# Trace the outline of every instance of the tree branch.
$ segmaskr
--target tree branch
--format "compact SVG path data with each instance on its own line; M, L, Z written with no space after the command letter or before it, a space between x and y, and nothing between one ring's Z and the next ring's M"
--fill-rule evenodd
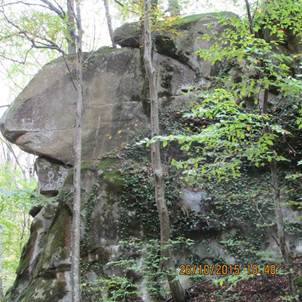
M55 2L59 7L60 8L55 7L50 1L46 0L39 0L42 2L46 4L49 9L50 10L54 12L63 19L64 19L66 14L65 13L65 12L60 5L59 6L57 2Z
M125 5L118 0L114 0L114 2L120 6L124 7Z

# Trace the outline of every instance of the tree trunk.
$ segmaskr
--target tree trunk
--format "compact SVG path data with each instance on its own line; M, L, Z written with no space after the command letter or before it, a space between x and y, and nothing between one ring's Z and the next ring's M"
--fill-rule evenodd
M4 297L3 282L3 278L2 274L3 272L2 263L2 258L3 252L1 243L2 241L2 225L0 225L0 300L1 302Z
M170 224L169 215L165 199L164 176L163 168L161 160L160 142L156 142L151 145L151 157L155 186L155 198L159 215L160 225L161 254L163 258L162 266L165 273L167 273L170 290L173 298L175 302L181 302L185 301L185 293L179 281L171 276L170 272L174 270L172 259L171 251L168 245L170 237ZM149 85L149 94L151 105L151 112L150 116L151 122L151 131L152 137L159 135L159 113L157 79L156 72L153 64L152 39L150 15L151 9L151 4L150 0L145 0L144 5L144 62Z
M82 26L81 21L80 0L76 0L76 18L77 22L76 51L77 56L76 59L77 81L77 95L75 125L74 150L74 180L73 178L74 186L73 211L72 232L72 270L71 268L72 276L72 302L81 302L80 283L80 232L81 228L80 225L81 219L80 215L81 205L81 159L82 145L81 128L82 118L83 96L83 85L82 62L83 61L82 54Z
M248 0L245 0L246 9L249 23L249 29L251 34L255 33L254 32L253 27L253 20L251 12L250 4Z
M0 276L0 300L1 302L4 297L3 285L2 276ZM2 270L0 267L0 274L2 274Z
M113 38L113 30L111 17L110 12L108 0L103 0L105 9L107 24L110 37L112 43L112 47L115 48L116 48L116 45Z
M278 177L278 170L277 163L274 159L270 164L271 176L273 191L273 196L275 216L277 229L277 235L279 247L285 264L289 271L288 275L288 279L290 291L293 297L295 293L295 289L293 277L293 266L292 259L290 254L290 250L286 242L284 227L284 220L282 210L282 202L281 198L280 185ZM260 100L260 106L261 114L267 114L268 100L269 93L267 89L265 89L262 100Z
M170 13L171 16L179 16L180 14L180 7L179 0L169 0L168 3L168 9Z
M68 49L68 54L75 54L76 52L76 38L75 31L76 27L74 5L74 0L67 0L67 21L68 35L67 39Z
M278 242L280 250L286 266L289 271L288 276L289 285L291 294L294 295L295 291L293 276L293 265L291 256L289 248L286 242L285 234L284 229L284 221L281 203L280 185L278 177L278 170L276 161L271 162L271 173L272 183L274 195L274 204L276 221Z

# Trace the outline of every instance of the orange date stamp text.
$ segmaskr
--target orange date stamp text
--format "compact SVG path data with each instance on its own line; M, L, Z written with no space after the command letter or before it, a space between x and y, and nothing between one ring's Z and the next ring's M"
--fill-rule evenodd
M198 275L203 276L215 275L216 276L239 275L244 271L251 275L262 275L277 276L279 266L276 264L267 264L263 265L253 264L248 264L244 265L240 264L205 264L199 263L201 264L179 264L179 275L190 276Z

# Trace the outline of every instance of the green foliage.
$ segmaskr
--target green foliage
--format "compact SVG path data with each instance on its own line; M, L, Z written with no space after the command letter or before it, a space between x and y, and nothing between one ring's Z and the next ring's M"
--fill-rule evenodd
M179 24L181 18L178 16L168 16L164 10L161 5L163 3L159 3L159 5L153 5L151 13L152 19L152 31L154 32L159 31L164 32L168 32L173 34L177 34L177 30L175 29L175 25ZM144 0L122 0L119 2L123 5L118 7L123 18L129 18L130 15L138 16L141 20L144 13ZM161 0L157 2L162 2ZM177 1L173 0L171 1Z
M243 280L247 280L253 277L252 276L251 274L248 274L247 270L242 270L241 269L240 274L236 275L234 274L221 277L214 279L212 279L213 284L216 285L222 286L226 283L231 284L229 285L234 286L239 282Z
M133 301L138 301L136 298L137 294L137 290L136 285L131 282L128 278L124 277L116 276L110 277L101 277L96 280L93 284L87 283L82 283L81 286L84 295L87 300L89 297L93 297L94 301L99 302L104 301L102 297L106 297L106 301L110 302Z
M62 19L58 15L54 15L46 12L33 11L27 15L24 15L19 18L20 19L15 21L27 34L31 36L36 40L41 38L41 41L46 40L52 41L59 45L64 44L64 34L67 33L67 23L62 22Z
M29 228L31 220L28 214L29 210L37 198L33 193L36 187L36 181L32 179L30 180L25 180L20 172L8 164L2 164L0 167L0 224L2 231L0 235L1 239L1 252L0 256L2 261L2 265L1 276L4 281L5 288L12 284L15 277L15 273L23 246L28 238L29 232Z
M273 160L280 161L287 159L280 155L272 148L280 135L289 134L279 125L273 124L269 115L264 115L257 113L247 111L241 106L236 103L235 95L231 92L224 89L217 89L200 95L200 101L195 104L190 112L184 115L185 119L198 120L201 125L197 130L192 132L190 128L183 134L156 137L146 142L151 143L159 138L162 142L164 147L170 142L175 141L181 145L181 150L188 153L188 155L197 154L189 159L180 161L172 160L172 164L178 168L183 169L188 182L198 176L205 176L210 179L214 177L220 181L232 177L238 177L240 174L240 168L244 162L248 162L258 167L262 166Z
M247 259L259 260L257 254L264 246L266 232L272 228L273 206L270 194L267 190L267 185L270 181L270 175L266 173L260 173L249 175L245 172L241 172L241 177L227 181L223 180L218 184L215 180L204 179L202 183L203 196L202 201L203 209L200 214L190 210L185 214L181 209L180 187L184 185L177 172L170 169L169 174L166 178L166 196L170 213L172 240L180 236L188 238L202 240L223 234L227 230L232 230L232 232L227 231L228 236L224 237L223 241L233 240L240 243L239 246L233 248L227 244L223 244L231 255L240 260ZM159 223L157 211L154 199L154 190L151 166L135 165L132 161L123 167L122 172L124 183L121 193L119 234L122 239L127 240L134 237L139 238L143 235L145 239L158 239Z
M123 186L123 181L124 183L123 177L119 168L120 164L119 160L113 157L113 158L108 157L101 160L97 168L98 168L98 172L100 175L102 179L106 184L107 185L107 189L116 192L120 191Z
M248 259L259 260L257 254L264 246L266 232L272 228L273 207L271 197L267 190L267 185L270 181L270 174L262 173L249 175L242 173L240 178L226 181L219 183L205 179L203 183L204 196L202 200L203 210L200 214L190 210L186 215L180 208L181 200L179 193L181 180L171 170L169 175L166 179L166 195L170 213L172 237L174 241L180 236L193 239L204 240L213 236L219 236L226 230L232 229L232 232L227 231L228 235L222 240L226 241L231 240L238 243L238 247L232 247L227 244L223 244L231 255L238 259ZM119 233L124 240L135 237L140 238L143 233L144 238L153 239L158 239L159 224L157 211L154 199L153 179L150 167L135 167L130 165L125 167L123 174L124 182L121 198L121 203Z
M225 32L214 37L205 34L202 38L212 43L210 49L202 49L195 52L199 57L221 67L213 79L211 88L206 91L198 92L203 88L197 87L190 91L194 102L189 111L179 116L182 126L171 130L169 135L154 137L140 142L150 144L158 140L162 142L163 147L179 145L181 150L172 160L172 165L182 170L187 184L196 185L220 182L219 186L225 186L231 190L221 192L221 200L215 196L218 200L212 200L211 207L207 208L207 219L203 221L191 216L187 222L203 233L217 234L222 230L229 229L220 242L230 254L239 259L246 259L260 261L267 259L268 255L263 252L266 240L265 236L275 228L272 200L270 193L270 179L262 179L266 197L260 200L257 188L242 187L240 183L248 170L251 175L255 169L259 175L269 167L271 162L279 162L278 166L286 166L293 173L286 181L287 187L282 187L282 199L291 201L291 206L297 210L301 205L300 200L301 188L296 183L301 181L300 174L295 166L301 157L301 105L302 83L296 69L296 57L284 51L285 41L284 35L278 35L274 25L265 27L263 23L258 27L260 20L266 20L258 15L255 19L255 33L251 33L247 20L237 18L221 19L220 23L225 26ZM297 30L290 26L290 14L278 12L278 17L286 19L280 22L287 37L298 38ZM296 236L301 234L301 223L286 222L285 227L286 233ZM221 217L220 222L226 225L216 225L216 233L209 227L215 216ZM234 223L228 223L225 214ZM207 221L207 229L201 224ZM294 13L302 15L301 10ZM233 226L241 227L240 231Z
M149 164L137 166L130 162L123 167L122 175L123 179L123 184L120 203L121 207L121 215L119 227L120 238L125 239L132 236L139 237L142 232L146 238L157 238L159 235L159 222L158 213L154 197L154 181L151 167ZM170 210L179 198L179 186L175 172L171 171L169 176L165 178L165 184L167 204Z
M6 77L11 88L11 93L15 96L25 85L31 78L33 74L37 73L41 66L58 57L59 52L66 52L69 35L67 28L67 20L63 16L61 17L47 9L41 9L43 5L35 4L27 6L26 3L20 2L8 3L4 1L0 16L0 60L4 67Z
M140 17L143 13L144 8L143 5L144 4L142 0L122 0L120 3L123 5L118 6L119 9L123 18L128 18L130 14L139 15Z
M114 272L109 276L103 270L103 266L100 270L94 266L101 264L97 263L82 267L82 285L83 295L87 301L102 301L104 300L113 302L126 301L141 301L138 292L138 282L143 282L144 286L148 293L153 299L160 300L168 295L164 287L166 280L166 273L162 271L161 266L163 259L160 255L160 245L159 240L155 239L145 240L133 238L119 242L120 252L118 259L106 263L107 270ZM178 238L169 242L169 247L177 251L181 248L192 245L192 241L182 238ZM99 277L95 282L90 282L84 278L86 272L92 270L99 272Z
M302 0L274 0L272 1L262 1L260 6L257 10L255 16L254 23L254 27L255 31L259 31L264 29L269 31L270 35L275 37L278 40L284 41L289 33L296 35L301 36L302 16L301 12L302 8Z
M220 17L219 21L225 28L222 34L214 37L204 34L202 38L212 42L210 49L201 49L196 52L199 57L212 63L224 62L225 67L216 78L216 87L195 96L195 102L190 111L184 114L183 118L188 121L184 127L176 133L166 136L155 137L150 140L146 139L142 141L149 144L157 140L161 140L164 147L173 142L177 142L187 158L181 160L173 159L171 164L182 170L188 183L197 182L199 178L215 179L219 181L240 176L242 167L247 166L262 167L273 161L282 162L290 160L291 154L283 152L278 146L281 140L290 140L292 133L296 134L300 126L299 101L302 90L302 83L292 72L293 57L279 51L280 40L266 40L258 34L250 33L247 20L234 17L226 18ZM297 125L286 123L275 114L283 109L269 102L269 92L282 97L281 102L290 103L285 99L292 100L291 118L283 114L282 118L296 121ZM282 23L285 29L290 14L279 15L287 20ZM261 19L261 30L265 18L260 19L258 11L255 25Z
M209 212L209 218L214 218L224 224L223 230L233 230L226 232L221 242L225 247L227 251L239 261L246 261L246 259L257 262L261 259L256 254L264 248L265 238L267 232L271 229L271 225L273 214L273 206L270 194L268 193L266 184L270 181L268 173L258 174L247 175L245 172L239 179L233 179L232 181L222 182L218 187L214 182L209 188L213 193L211 204L212 206Z
M56 50L56 46L63 51L67 48L66 38L68 34L67 25L67 18L66 20L58 15L46 10L30 9L31 10L22 9L22 4L19 8L22 12L22 14L14 12L13 10L5 10L1 16L0 37L0 42L2 46L8 46L10 50L17 50L18 47L26 48L30 49L35 47L43 49ZM4 48L1 47L1 51L5 51Z
M165 272L160 269L162 260L160 256L160 245L158 240L149 240L145 245L142 250L144 254L143 270L145 278L147 279L146 284L149 294L154 298L159 298L164 297L164 293L162 291L164 283L166 279L165 276Z

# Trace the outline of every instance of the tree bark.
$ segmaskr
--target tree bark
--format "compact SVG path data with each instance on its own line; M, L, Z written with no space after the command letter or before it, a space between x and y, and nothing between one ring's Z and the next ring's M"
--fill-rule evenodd
M160 142L156 142L151 145L151 159L155 185L155 198L159 215L160 225L160 232L161 254L163 258L162 266L165 273L167 273L170 290L173 298L175 302L185 302L185 293L179 281L175 278L171 276L170 272L174 270L172 259L171 251L168 245L170 237L170 222L168 210L165 199L164 174L161 159ZM144 63L149 84L149 94L151 106L151 112L150 116L151 124L151 133L152 137L159 135L159 115L158 92L156 71L153 64L152 37L151 28L151 22L150 13L152 4L150 0L145 0L144 5Z
M68 50L68 54L75 54L76 52L76 37L75 32L76 28L74 4L74 0L67 0L67 22L68 34L69 34L67 38Z
M4 297L3 284L2 280L2 276L0 276L0 300L1 302ZM0 273L1 275L2 271L1 269Z
M169 0L168 3L168 9L170 13L171 16L179 16L181 12L180 9L180 5L178 0Z
M3 254L1 242L2 242L2 225L0 225L0 300L1 302L4 297L3 282L2 272L3 274L2 261L2 256Z
M285 264L289 270L288 277L290 291L294 296L295 290L293 275L293 265L291 256L289 248L287 244L284 229L284 219L282 211L280 185L278 177L278 170L276 161L271 162L271 174L272 182L274 197L274 203L277 231L277 236L280 250Z
M288 275L288 279L290 291L294 297L295 291L295 287L293 277L293 264L292 259L290 254L290 250L287 244L285 235L284 226L284 219L282 211L282 201L281 196L280 185L278 177L278 168L277 163L274 159L270 164L271 176L273 191L273 196L275 216L277 229L277 237L279 246L283 260L289 271ZM262 100L260 100L260 106L261 114L267 114L268 100L269 93L267 89L265 89Z
M113 48L116 48L116 45L113 38L113 32L112 21L110 13L109 5L108 0L103 0L104 4L106 17L108 29L112 45Z
M72 270L71 268L72 276L72 302L81 302L80 281L80 234L81 226L80 228L81 220L80 214L81 206L81 164L82 142L81 126L82 122L83 93L83 73L82 69L83 65L82 50L82 26L81 21L80 0L76 0L76 23L77 27L76 46L76 52L77 88L77 98L76 107L75 126L74 149L74 177L73 181L74 185L73 211L72 232Z
M250 4L248 0L245 0L246 9L249 23L249 29L251 34L254 34L253 25L253 20L251 12Z

